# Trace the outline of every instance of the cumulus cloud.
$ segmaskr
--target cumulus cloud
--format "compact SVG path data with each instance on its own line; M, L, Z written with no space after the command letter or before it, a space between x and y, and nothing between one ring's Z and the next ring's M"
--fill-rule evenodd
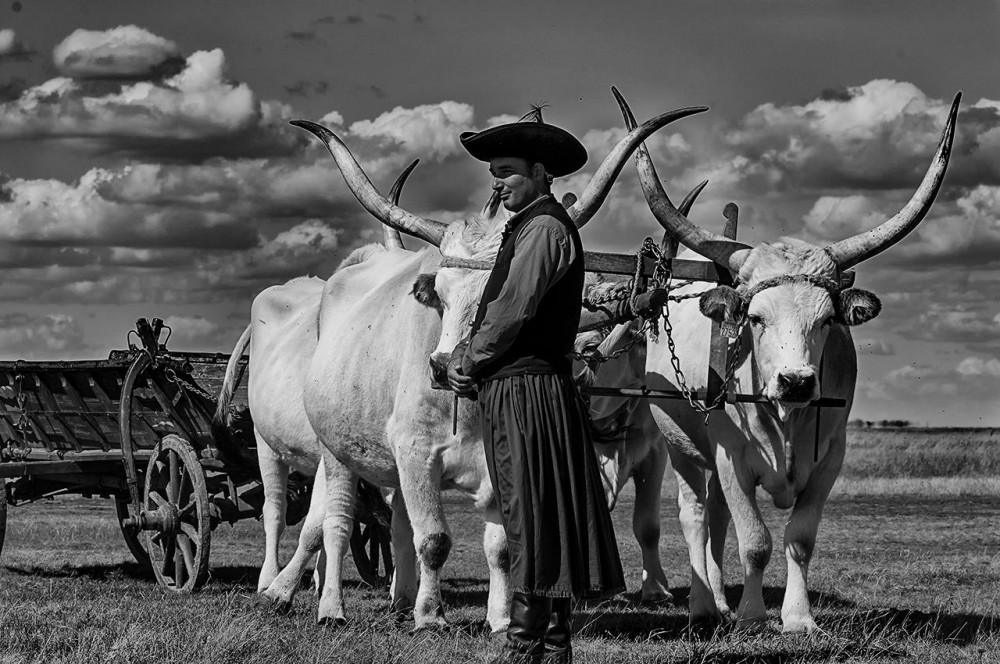
M6 357L21 357L25 359L33 359L37 357L50 357L54 354L60 354L69 349L79 350L84 347L82 326L71 316L60 314L34 316L22 313L0 314L0 351Z
M77 29L56 46L53 51L53 60L58 70L67 77L78 79L144 79L159 76L166 72L176 74L183 66L184 60L176 43L153 34L135 25L125 25L102 31Z
M294 154L306 143L303 135L286 124L293 114L289 106L274 101L260 101L246 84L233 82L227 78L225 56L220 49L196 52L181 61L174 74L164 79L117 82L95 81L66 77L55 78L23 91L18 99L0 104L0 139L60 139L69 144L104 152L169 159L198 160L213 156L243 157ZM122 58L100 57L94 58L119 72L138 71L147 61L131 43L112 40L101 48L122 52Z
M996 358L985 358L970 356L951 367L934 367L917 363L892 370L879 379L859 382L858 396L879 401L926 402L940 408L942 404L953 403L960 400L966 405L975 408L994 399L1000 384L1000 361Z
M880 201L864 195L853 195L849 196L823 196L816 200L809 212L804 216L805 230L820 239L833 241L845 238L873 228L890 217L880 209Z
M1000 378L1000 359L994 358L987 359L976 357L967 357L960 362L956 369L957 373L963 376L974 377L982 376L996 378Z
M381 139L404 148L405 153L402 158L419 157L437 161L460 152L459 133L471 129L474 113L472 105L450 101L443 101L436 104L421 105L413 108L396 107L372 120L357 121L350 125L350 132L356 136L369 139Z
M781 187L800 186L821 188L882 189L916 185L929 164L944 124L950 101L929 98L912 83L881 79L844 89L839 95L825 95L801 105L778 106L770 103L761 105L749 113L725 137L726 144L757 165L758 172L770 175L758 184Z
M256 244L257 235L229 213L177 207L152 208L148 206L123 205L103 198L99 192L100 186L114 176L109 170L93 168L74 184L67 184L57 180L30 180L14 179L7 183L7 201L0 203L0 241L28 245L157 247L244 248Z
M921 314L916 321L901 325L897 332L906 337L931 341L969 343L995 340L1000 334L1000 315L996 314L996 306L985 308L946 304L931 303L928 310Z
M889 257L895 264L925 266L929 264L936 265L971 267L988 265L1000 259L1000 186L979 185L964 193L953 202L937 202L935 211L944 210L921 224L910 239Z

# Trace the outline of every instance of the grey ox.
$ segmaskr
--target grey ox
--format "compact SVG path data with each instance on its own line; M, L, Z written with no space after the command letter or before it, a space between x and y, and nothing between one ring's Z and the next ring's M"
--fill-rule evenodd
M669 307L679 364L691 387L704 389L708 368L711 319L738 324L741 341L729 392L763 395L764 403L727 403L708 420L684 401L655 400L651 412L662 434L702 468L688 475L681 484L682 522L692 566L691 621L716 620L729 612L723 590L722 561L725 533L731 516L735 527L745 586L736 614L739 626L757 627L767 619L762 594L763 573L772 553L772 540L757 503L756 487L763 487L778 508L792 508L783 537L788 576L780 618L785 632L814 632L817 628L807 595L807 575L822 510L841 467L845 453L847 420L855 390L857 358L849 327L873 319L882 306L871 292L842 288L844 271L889 248L912 231L927 213L941 185L950 155L961 94L955 97L934 159L918 189L899 213L875 228L824 247L790 239L751 246L706 231L692 223L669 202L644 147L636 151L636 162L647 203L660 224L683 245L732 273L736 288L722 286ZM647 346L645 383L651 389L678 389L680 382L673 368L666 333ZM818 409L809 405L821 396L845 398L848 407ZM628 126L635 124L627 107L619 96ZM703 468L714 471L707 485ZM692 285L679 293L693 292L700 287Z

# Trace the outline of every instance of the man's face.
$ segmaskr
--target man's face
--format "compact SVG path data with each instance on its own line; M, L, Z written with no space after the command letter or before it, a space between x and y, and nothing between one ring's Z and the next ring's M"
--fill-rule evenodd
M490 160L490 173L494 176L493 189L498 193L505 208L510 211L516 213L523 209L540 195L543 191L542 185L545 181L543 170L539 164L531 164L523 158L511 157L500 157Z

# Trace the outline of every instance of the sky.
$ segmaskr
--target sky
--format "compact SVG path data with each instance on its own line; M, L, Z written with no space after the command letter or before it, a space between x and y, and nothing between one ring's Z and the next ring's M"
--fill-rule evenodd
M877 292L885 305L878 319L854 329L860 368L853 418L906 420L930 426L1000 426L1000 45L1000 3L990 2L728 0L608 2L330 1L325 2L0 0L0 357L7 359L96 359L123 345L136 317L162 317L172 326L171 349L230 351L247 323L252 298L266 287L308 273L326 278L351 249L381 239L381 229L348 192L330 157L313 137L287 123L297 117L324 123L342 137L383 192L411 159L422 160L401 195L404 208L448 221L477 212L490 190L487 168L462 151L458 134L518 118L534 104L545 104L544 119L580 136L591 156L583 171L555 183L555 193L578 192L625 129L609 86L620 88L640 120L682 106L708 105L711 111L670 125L647 142L662 179L677 199L703 179L710 180L690 219L719 232L726 202L740 205L740 239L753 244L790 236L825 245L875 226L904 206L930 162L954 94L964 92L954 153L943 189L928 217L908 239L858 266L857 286ZM588 250L631 252L657 231L630 165L582 236Z

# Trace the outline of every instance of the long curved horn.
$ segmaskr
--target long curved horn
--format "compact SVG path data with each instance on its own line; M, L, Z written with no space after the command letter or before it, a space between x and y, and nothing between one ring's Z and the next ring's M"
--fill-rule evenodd
M683 215L687 216L694 203L700 194L707 185L709 180L704 180L692 189L683 200L678 209Z
M672 203L661 185L648 152L644 145L635 151L635 159L640 182L650 210L662 227L682 244L712 261L737 273L752 247L704 230L692 223ZM635 127L635 119L626 101L617 89L613 87L612 91L619 104L627 127Z
M382 222L402 232L420 238L438 247L448 225L442 222L417 216L393 204L377 191L342 140L326 127L310 121L294 120L289 123L312 133L322 140L337 163L349 188L365 209Z
M613 184L629 157L645 140L659 129L671 122L709 110L707 106L698 106L679 109L654 117L638 127L630 127L631 131L619 141L599 167L576 203L569 208L567 212L578 228L582 228L596 213L606 198Z
M416 159L405 169L400 174L394 182L389 192L389 200L394 205L398 205L400 195L404 184L410 174L419 163L419 159ZM389 249L405 249L401 236L398 230L386 224L382 224L384 235L384 240L385 246Z
M707 185L709 180L704 180L693 188L684 199L678 209L680 213L686 216L689 214L690 210L700 194ZM664 232L660 245L663 251L671 256L676 255L677 249L677 240L667 231ZM639 149L645 149L644 146Z
M946 125L933 159L920 185L907 204L894 216L877 227L829 245L826 249L841 270L847 269L885 250L902 239L915 228L928 212L940 188L948 165L953 142L958 110L962 95L960 91L955 97L949 113Z

